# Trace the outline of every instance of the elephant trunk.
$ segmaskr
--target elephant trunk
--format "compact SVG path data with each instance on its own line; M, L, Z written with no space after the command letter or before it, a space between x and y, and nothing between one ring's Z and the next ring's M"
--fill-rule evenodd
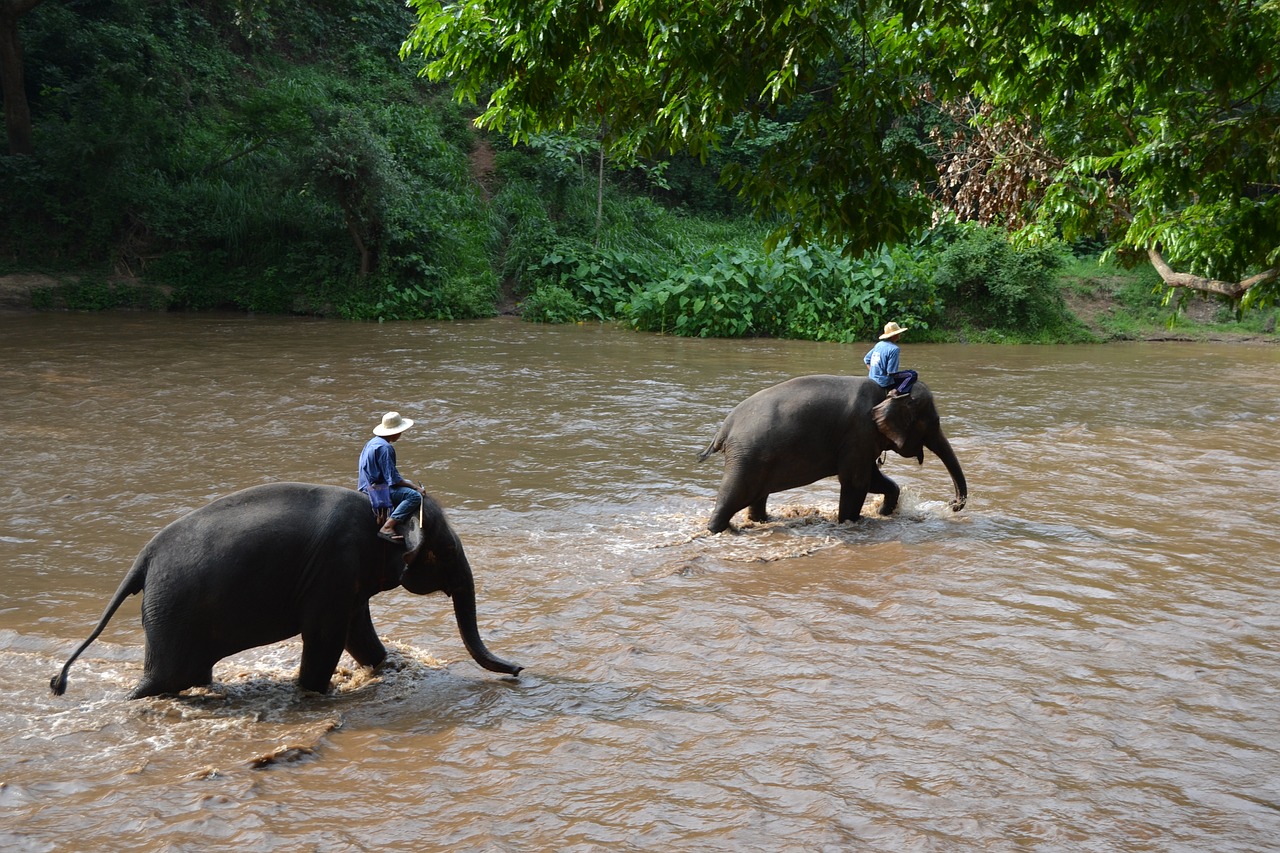
M460 552L460 565L451 575L448 591L451 597L458 626L461 637L468 651L476 662L486 670L518 676L523 667L504 660L494 655L488 650L480 636L477 623L475 588L473 578L468 561Z
M963 509L967 501L967 484L959 461L945 435L939 430L933 438L926 442L926 447L942 461L951 476L955 490L955 498L950 504L953 511L959 511Z

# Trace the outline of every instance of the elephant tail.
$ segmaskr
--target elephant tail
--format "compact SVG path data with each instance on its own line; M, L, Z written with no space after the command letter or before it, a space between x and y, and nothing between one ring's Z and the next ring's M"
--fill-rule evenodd
M698 455L697 461L702 462L712 455L723 450L724 442L724 431L722 428L711 441L709 445Z
M50 680L50 687L54 695L63 695L66 689L69 671L72 664L101 633L125 599L142 591L144 587L149 563L148 552L144 551L137 559L108 604L98 624L91 634L72 654L63 667L59 674Z

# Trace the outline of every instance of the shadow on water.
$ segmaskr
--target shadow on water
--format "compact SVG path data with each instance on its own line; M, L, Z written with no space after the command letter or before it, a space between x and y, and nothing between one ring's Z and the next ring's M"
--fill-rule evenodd
M124 699L139 671L137 654L128 655L133 666L105 666L107 658L86 656L73 703L47 696L37 702L39 715L24 727L23 739L38 755L66 739L78 740L95 731L101 752L82 761L85 770L98 766L118 766L119 758L127 756L126 774L150 771L191 778L321 759L333 737L362 730L419 730L484 725L486 709L510 701L505 695L520 684L517 679L453 673L450 666L422 650L407 644L388 642L388 659L377 669L360 667L344 655L327 695L298 690L294 679L302 644L292 640L233 656L215 667L215 683L173 695L132 700ZM113 661L118 657L110 643L103 645Z
M946 501L922 500L909 489L903 489L897 510L889 517L878 514L883 498L875 495L864 505L861 519L837 523L838 500L786 500L786 493L771 503L769 520L762 522L748 520L745 511L736 515L731 529L715 535L705 529L705 518L680 518L678 526L687 527L692 521L702 528L670 541L662 541L649 547L657 549L696 546L699 550L694 559L710 558L731 563L763 563L802 558L826 549L845 547L854 548L891 542L910 543L940 542L952 538L972 536L971 520L974 513L954 512Z

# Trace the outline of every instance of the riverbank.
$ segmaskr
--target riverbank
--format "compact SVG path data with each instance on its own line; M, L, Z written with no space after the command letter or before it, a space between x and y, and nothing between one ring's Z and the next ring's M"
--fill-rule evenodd
M1068 308L1101 342L1130 341L1166 341L1280 344L1280 336L1276 333L1274 323L1270 327L1270 332L1249 330L1243 323L1217 321L1224 307L1209 300L1194 298L1183 309L1172 326L1167 322L1170 311L1158 322L1147 321L1134 324L1125 305L1118 300L1104 296L1094 297L1071 294L1066 296Z
M1275 312L1264 318L1247 318L1243 321L1234 321L1230 307L1214 300L1193 296L1170 323L1174 310L1160 305L1160 296L1140 274L1105 272L1101 274L1069 274L1063 277L1062 291L1067 307L1100 342L1135 341L1169 341L1280 344ZM71 276L61 277L39 273L0 274L0 311L13 312L59 309L57 289L70 283L80 288L147 290L149 286L136 279L126 277L88 285ZM500 308L502 314L517 314L516 302L508 298Z
M1191 294L1178 309L1164 303L1165 290L1152 268L1128 270L1080 261L1065 269L1060 279L1061 291L1068 310L1101 341L1171 341L1253 343L1280 343L1276 328L1276 311L1255 312L1236 319L1234 307L1224 301L1199 294Z

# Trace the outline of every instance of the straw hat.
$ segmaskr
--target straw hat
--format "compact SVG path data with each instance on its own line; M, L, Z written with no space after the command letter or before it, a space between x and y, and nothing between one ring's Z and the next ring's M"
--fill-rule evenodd
M374 434L380 436L388 436L397 434L402 432L414 425L414 419L404 418L397 412L393 411L384 414L381 423L372 430Z
M879 340L887 340L898 336L907 331L907 327L900 327L896 322L890 321L885 325L883 334L879 336Z

